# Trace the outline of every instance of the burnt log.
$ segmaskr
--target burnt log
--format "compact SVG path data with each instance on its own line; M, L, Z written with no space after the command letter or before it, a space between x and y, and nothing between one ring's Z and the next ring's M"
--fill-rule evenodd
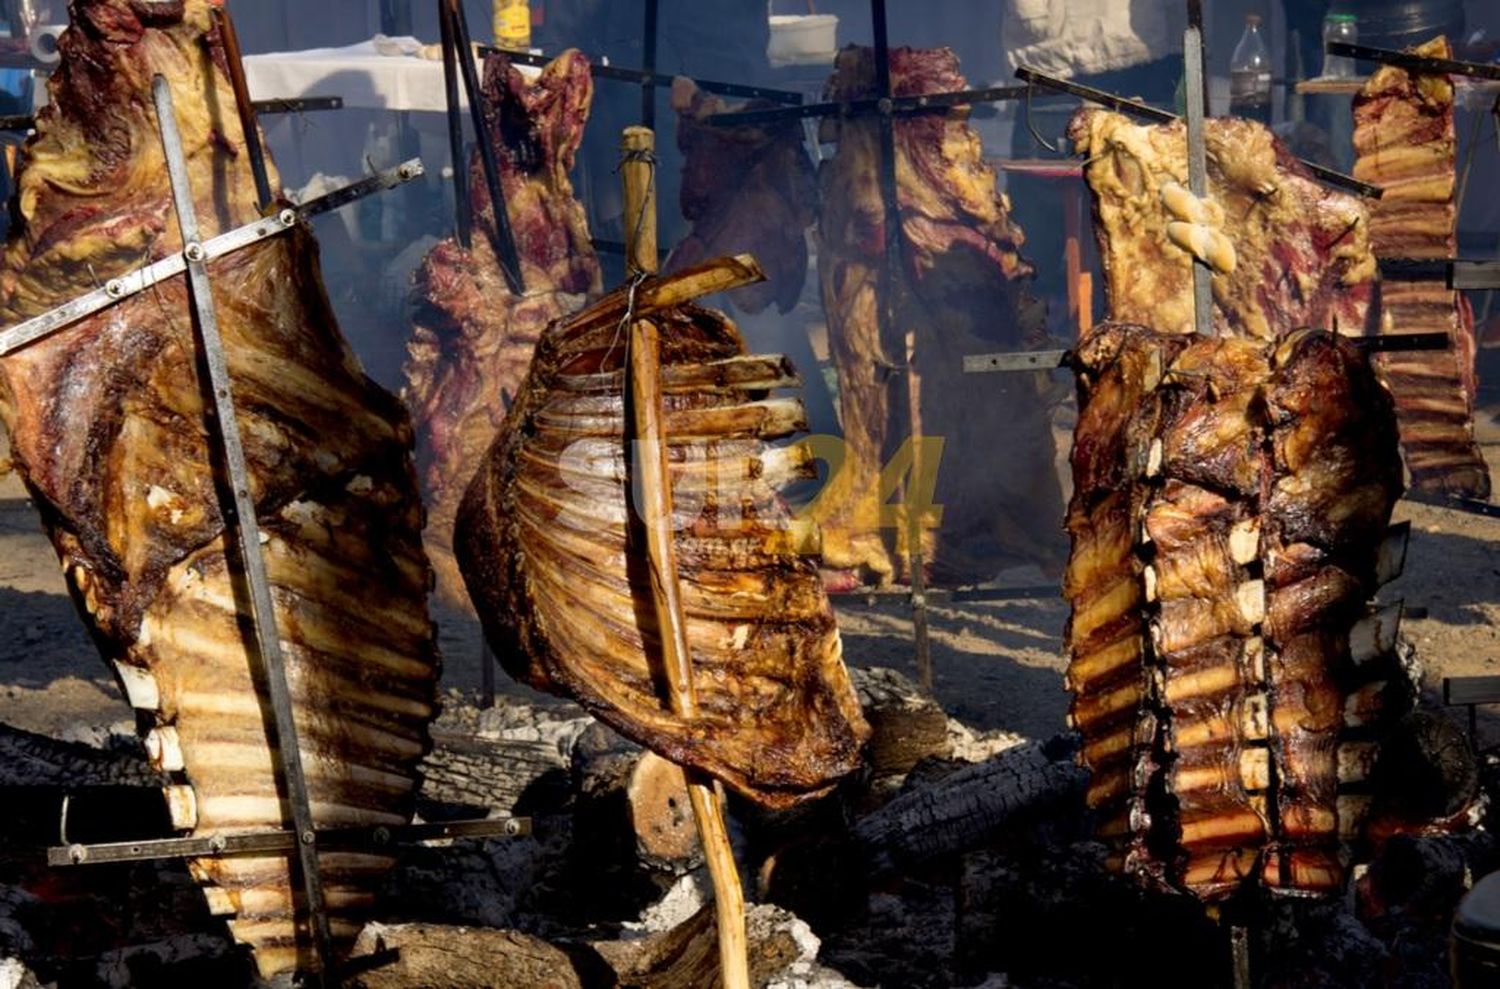
M128 746L97 748L82 743L63 741L0 723L0 787L19 786L53 786L68 787L165 785L169 780L148 764L144 752L133 739Z
M926 779L907 789L885 806L858 821L852 831L855 844L872 873L879 875L975 848L986 842L1024 811L1047 806L1077 794L1084 781L1084 772L1071 762L1055 760L1042 745L1029 743L1010 748L983 762L969 765L935 779Z

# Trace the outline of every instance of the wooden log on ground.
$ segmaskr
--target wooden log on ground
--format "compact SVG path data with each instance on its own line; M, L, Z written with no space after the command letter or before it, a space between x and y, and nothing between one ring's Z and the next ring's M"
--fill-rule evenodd
M1381 739L1380 755L1370 782L1375 797L1370 830L1376 842L1385 834L1440 825L1462 812L1480 796L1480 765L1464 731L1443 715L1428 711L1417 711L1403 717Z
M585 989L574 962L562 950L540 939L514 931L416 924L404 925L369 924L358 936L352 954L348 984L356 989L408 989L419 986L428 989L491 989L502 986L525 986L540 989Z
M433 747L421 766L424 780L420 796L422 813L427 817L482 816L489 811L526 814L543 812L567 800L570 787L571 737L577 734L576 720L548 718L542 710L531 716L532 725L493 733L440 724L432 729Z
M541 989L718 989L722 986L714 909L710 903L678 928L639 940L556 945L516 931L420 924L369 924L355 942L348 985L357 989L491 989L514 986ZM750 986L760 989L798 961L810 961L795 929L798 922L789 912L763 904L746 911Z
M1021 812L1059 801L1076 794L1083 784L1084 772L1071 762L1054 760L1039 744L1028 743L1005 750L985 762L968 765L937 779L925 780L856 823L853 834L855 844L872 871L877 875L975 848L993 836Z
M904 774L926 757L947 758L953 754L953 745L948 733L948 717L936 701L922 693L916 684L895 670L876 668L868 670L851 670L851 675L872 734L867 750L867 759L874 777L878 778Z
M607 871L643 869L675 877L683 875L702 863L702 851L681 767L626 740L601 724L594 724L580 738L573 755L574 838L578 851Z
M724 985L720 969L718 942L713 905L709 904L679 927L639 942L595 943L594 947L615 972L619 989L721 989ZM802 950L792 928L797 919L788 912L765 904L746 910L746 932L750 986L760 989L802 957Z

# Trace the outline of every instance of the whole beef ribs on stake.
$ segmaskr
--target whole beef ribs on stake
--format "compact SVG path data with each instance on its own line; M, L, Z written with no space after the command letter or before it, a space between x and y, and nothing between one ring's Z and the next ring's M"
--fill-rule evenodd
M1104 324L1085 337L1077 351L1080 411L1072 457L1075 491L1066 519L1074 550L1063 588L1073 610L1066 634L1073 724L1083 737L1082 761L1092 774L1087 796L1118 868L1146 881L1217 900L1250 883L1285 892L1334 894L1344 883L1341 844L1357 835L1368 803L1359 788L1370 771L1382 713L1377 710L1392 659L1353 651L1350 640L1377 582L1376 558L1402 484L1393 405L1364 356L1349 340L1320 330L1298 330L1277 341L1195 337L1125 324Z
M42 516L80 613L136 710L153 763L181 781L170 793L175 824L194 837L290 827L267 734L268 700L250 643L235 536L225 528L208 441L191 305L184 279L178 276L0 360L0 411L17 465ZM398 825L410 821L440 668L426 602L430 571L420 542L421 512L411 458L412 432L400 403L367 378L339 332L320 279L316 243L303 228L209 263L289 678L314 820L321 826ZM147 262L182 250L150 87L158 72L171 84L204 239L255 220L257 197L209 0L149 4L130 0L75 0L45 107L18 166L18 224L5 250L0 297L6 324L41 314ZM287 852L190 861L213 913L227 916L232 935L251 946L263 975L316 966L311 942L297 930ZM319 856L335 942L350 943L392 860L388 854L327 852Z
M920 431L941 444L934 501L943 510L935 533L928 528L923 556L943 578L991 577L1008 562L1056 563L1062 556L1052 528L1062 509L1046 383L1039 375L1015 375L979 390L961 368L963 356L993 351L1039 348L1046 342L1042 308L1024 290L1033 269L1020 253L1024 240L964 110L903 116L895 122L902 265L885 278L885 207L880 188L881 144L875 117L826 118L821 136L838 150L821 165L818 261L832 359L837 371L845 463L823 496L824 558L829 569L844 572L839 583L891 582L905 566L906 522L882 526L882 469L903 466L897 457L913 428L905 402L892 402L894 379L905 372L910 335L921 392ZM897 48L890 52L892 88L898 97L968 89L952 50ZM876 92L873 53L867 47L842 50L824 96L831 101L871 97ZM890 337L882 338L881 308L894 308Z
M736 327L723 314L693 305L664 305L655 281L636 289L620 289L574 317L549 327L502 430L471 483L459 512L455 541L459 564L494 651L511 675L536 688L569 695L621 734L685 767L705 772L761 805L785 807L824 793L857 767L868 730L842 660L841 639L815 562L778 489L812 470L811 453L801 445L770 445L807 427L800 400L774 394L799 382L785 358L748 355ZM628 356L622 319L633 304L634 318L659 325L670 486L676 500L673 534L698 716L672 714L663 693L661 644L644 550L636 543L625 391ZM702 271L743 269L749 262L725 260Z
M1232 248L1232 264L1219 266L1212 278L1215 332L1261 340L1276 340L1298 328L1314 326L1357 337L1371 329L1370 305L1377 268L1370 246L1368 213L1361 200L1318 184L1267 127L1245 118L1214 118L1204 122L1208 165L1207 225L1219 230ZM1086 156L1085 177L1093 196L1095 223L1105 277L1109 319L1172 333L1193 333L1191 254L1175 238L1187 216L1181 189L1189 184L1185 124L1141 124L1114 112L1086 108L1075 115L1068 132L1077 152Z
M801 120L787 120L763 126L721 127L708 123L706 117L721 113L772 108L776 105L757 100L734 107L721 98L701 91L690 79L678 78L672 86L672 103L678 115L677 143L684 159L680 204L683 216L693 225L688 235L673 250L664 267L667 272L686 269L718 257L746 253L753 255L766 271L767 281L735 290L727 297L737 309L754 315L774 303L781 313L790 312L801 296L810 262L806 234L817 218L817 176L807 152Z
M1457 145L1454 122L1454 86L1447 76L1415 73L1392 65L1377 68L1354 101L1355 176L1384 188L1384 196L1371 207L1371 245L1381 258L1449 258L1455 256L1457 213L1455 203ZM1444 332L1452 342L1450 350L1379 354L1376 363L1395 395L1407 463L1415 488L1485 499L1491 490L1488 468L1474 438L1476 348L1473 313L1466 299L1440 278L1425 280L1384 280L1380 286L1380 329L1382 333ZM1440 37L1414 50L1418 55L1451 58L1449 42Z
M593 91L589 63L580 53L569 51L552 61L535 81L528 81L501 53L487 57L484 70L485 138L493 145L526 288L524 297L509 291L493 248L494 210L477 151L471 158L468 187L476 225L470 249L450 238L434 247L417 272L412 294L414 327L403 395L416 421L418 467L429 511L425 542L437 574L439 595L449 604L470 607L452 552L453 524L465 487L515 399L538 339L548 324L581 308L601 291L601 274L582 205L577 200L569 177L589 113Z

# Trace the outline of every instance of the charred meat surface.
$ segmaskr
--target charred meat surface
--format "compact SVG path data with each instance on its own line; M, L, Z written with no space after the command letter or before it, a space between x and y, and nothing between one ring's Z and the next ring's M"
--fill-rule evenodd
M1225 233L1236 257L1232 271L1216 271L1212 278L1216 332L1262 340L1277 339L1300 327L1316 326L1355 336L1366 332L1376 269L1365 206L1358 199L1320 186L1265 126L1245 118L1214 118L1205 124L1212 223ZM1146 125L1109 111L1085 108L1076 114L1068 130L1076 150L1087 157L1085 176L1093 196L1096 228L1105 274L1109 319L1180 333L1193 333L1191 254L1174 240L1168 227L1181 219L1172 209L1171 186L1187 186L1187 147L1184 123Z
M777 489L812 470L811 454L801 445L770 445L806 428L801 401L774 393L798 382L785 358L748 356L734 324L720 313L691 305L636 314L659 322L677 556L699 718L674 716L665 701L661 648L642 548L632 541L631 467L626 447L625 350L622 324L632 293L622 289L579 315L549 328L503 429L466 494L457 525L457 558L491 644L510 675L537 688L570 695L623 735L684 766L702 770L759 803L780 808L823 793L858 765L867 729L843 664L840 637L815 562Z
M838 151L822 164L818 257L831 354L836 367L846 461L824 496L831 513L823 519L825 563L861 582L887 583L897 577L908 525L903 522L882 529L882 468L903 466L898 456L915 427L949 451L939 461L935 500L942 509L940 526L923 554L943 577L992 577L1005 561L1055 563L1063 556L1042 521L1062 515L1045 381L1035 376L1010 376L975 400L973 383L962 374L963 355L1045 345L1045 326L1040 307L1023 289L1033 270L1019 253L1024 240L964 110L897 117L895 128L902 265L884 279L886 214L880 186L881 147L878 124L870 117L825 119L822 138ZM892 49L891 84L897 97L967 89L952 50ZM852 47L841 52L825 95L832 101L873 96L876 77L871 49ZM906 366L910 337L921 395L920 424L912 424L905 403L892 403L893 383ZM888 337L882 337L882 307L892 311ZM993 457L1004 455L1007 468L996 472Z
M1384 195L1372 208L1370 241L1378 256L1396 258L1451 258L1456 252L1457 145L1454 122L1454 87L1447 76L1419 74L1394 66L1380 66L1354 100L1355 176L1383 187ZM1383 281L1379 289L1380 333L1438 332L1449 336L1450 350L1381 354L1377 361L1395 396L1406 458L1414 487L1429 491L1480 498L1489 497L1489 471L1474 439L1474 419L1476 346L1473 313L1464 297L1440 279ZM1452 57L1448 40L1440 37L1416 49L1416 53L1432 57Z
M1364 356L1345 338L1322 331L1297 330L1278 343L1157 333L1139 326L1104 324L1079 346L1080 414L1072 459L1076 489L1066 523L1075 546L1063 589L1073 608L1067 634L1073 724L1083 736L1082 762L1093 774L1087 797L1118 868L1147 881L1218 900L1253 882L1281 892L1332 893L1342 886L1341 843L1358 831L1363 805L1343 788L1361 783L1344 769L1372 744L1367 725L1346 725L1345 701L1362 693L1379 673L1355 663L1349 640L1375 588L1377 553L1401 488L1393 405Z
M170 790L174 823L193 836L289 828L275 753L268 739L269 703L251 643L236 538L225 526L209 447L191 303L179 276L0 360L0 410L16 462L47 527L78 609L136 709L153 763L180 782ZM315 821L321 826L398 825L410 820L440 666L425 600L428 582L408 420L399 402L367 378L338 330L322 285L315 241L301 229L212 262L210 272L237 402ZM155 73L170 80L204 238L256 219L256 194L208 0L150 4L120 0L76 0L49 96L19 166L19 225L6 247L0 293L6 323L39 314L132 269L182 249L151 94ZM315 967L310 942L294 927L291 861L286 854L257 854L190 862L215 914L227 915L233 936L251 946L262 974ZM327 852L320 859L335 940L351 943L392 859L385 854Z
M706 122L714 114L775 107L761 100L733 107L721 98L701 91L689 79L679 77L672 87L672 104L678 115L677 143L684 159L680 203L682 214L692 225L689 234L674 248L664 267L668 271L687 269L721 256L751 253L767 272L767 281L737 289L727 296L737 309L756 314L773 304L783 313L791 311L801 296L810 262L806 234L816 220L817 198L816 174L806 149L802 121L792 119L769 125L721 127Z
M579 309L601 291L601 275L582 205L577 201L569 176L593 99L588 61L578 52L566 52L549 64L535 81L529 81L499 53L486 59L483 88L487 137L495 148L507 209L521 264L527 294L517 297L505 283L493 246L494 211L477 152L472 157L468 184L476 228L469 250L451 239L436 245L418 270L412 295L414 326L404 392L416 425L418 468L430 514L424 539L438 577L438 592L447 603L469 607L451 548L453 525L464 488L497 433L525 375L535 345L546 325Z

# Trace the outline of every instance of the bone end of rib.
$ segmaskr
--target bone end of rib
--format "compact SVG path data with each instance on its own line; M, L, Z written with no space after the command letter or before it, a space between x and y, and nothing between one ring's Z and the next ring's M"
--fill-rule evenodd
M1235 593L1236 604L1244 620L1251 625L1258 625L1264 620L1266 612L1266 595L1264 582L1257 579L1240 584Z
M1145 469L1145 476L1149 478L1157 477L1161 473L1164 459L1164 447L1160 438L1154 438L1148 452L1147 461Z
M1376 575L1377 586L1383 586L1400 577L1403 572L1411 531L1411 522L1403 522L1390 528L1382 542L1377 556Z
M1240 772L1241 782L1245 789L1251 791L1268 791L1271 785L1271 759L1269 750L1261 747L1243 749L1240 756Z
M1350 633L1350 648L1352 661L1358 666L1391 654L1395 651L1404 610L1404 602L1398 602L1373 611L1354 625Z
M1265 683L1267 676L1265 661L1265 647L1263 638L1256 636L1245 640L1242 655L1245 667L1252 683Z
M195 792L191 786L183 785L173 785L162 788L173 830L190 831L197 827L198 811Z
M1264 741L1270 737L1270 717L1268 700L1264 694L1256 693L1246 697L1241 713L1241 730L1245 739L1251 741Z
M128 703L133 709L147 711L159 711L161 706L161 697L159 687L153 674L147 670L118 661L114 664Z
M1379 745L1374 742L1345 742L1337 748L1337 773L1339 782L1343 784L1364 782L1370 778L1379 754Z
M144 745L151 765L158 770L166 772L181 772L185 767L184 759L179 737L176 728L169 726L163 726L152 730L145 736Z
M1235 563L1243 566L1254 562L1260 556L1260 524L1258 519L1246 519L1237 523L1230 529L1228 541L1231 557Z
M210 915L217 917L232 916L238 913L238 908L232 893L222 887L209 885L202 888Z

